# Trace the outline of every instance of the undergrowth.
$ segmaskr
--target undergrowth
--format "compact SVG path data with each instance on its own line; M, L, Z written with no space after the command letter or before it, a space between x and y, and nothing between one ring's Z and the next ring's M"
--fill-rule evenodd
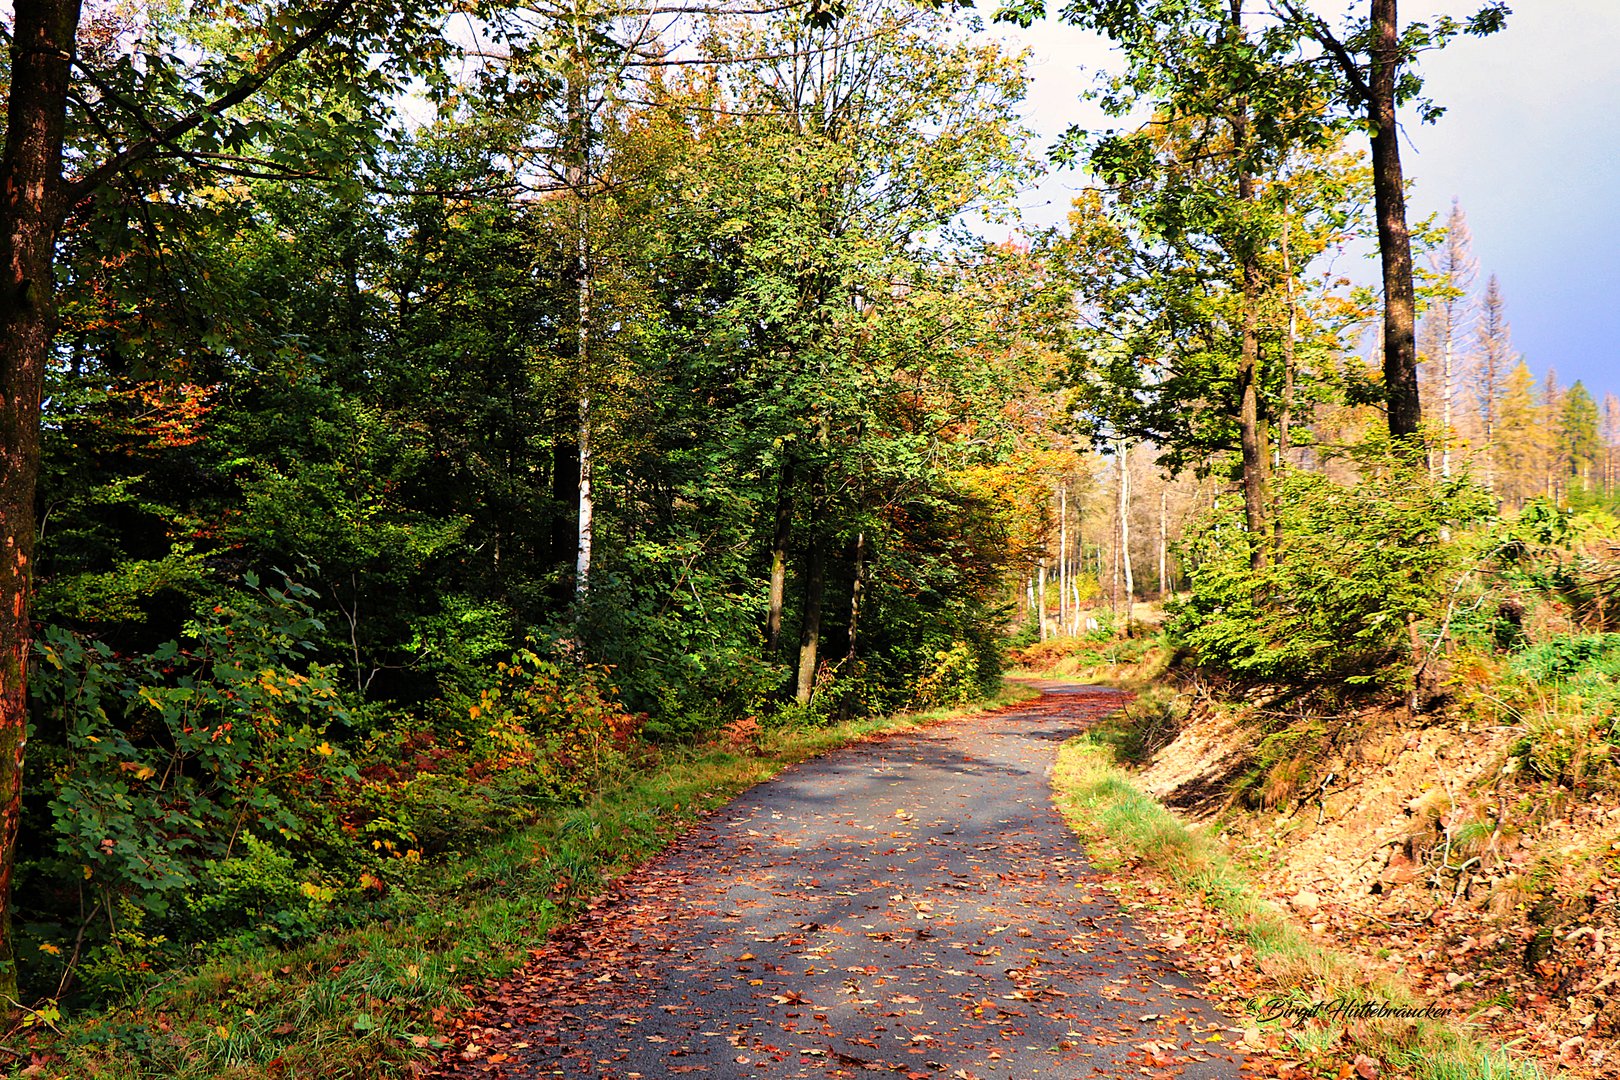
M792 764L869 734L937 720L964 710L938 710L824 726L750 730L741 738L665 753L654 768L621 778L578 807L559 807L518 831L494 836L472 851L430 864L371 906L352 910L348 924L291 949L261 945L175 969L131 989L122 1003L108 1010L72 1017L37 1013L9 1044L0 1076L21 1074L48 1080L184 1080L304 1077L359 1080L407 1075L444 1046L436 1031L444 1018L469 1005L482 986L513 971L540 940L608 884L661 849L703 814ZM1009 683L984 708L1026 700L1036 692Z

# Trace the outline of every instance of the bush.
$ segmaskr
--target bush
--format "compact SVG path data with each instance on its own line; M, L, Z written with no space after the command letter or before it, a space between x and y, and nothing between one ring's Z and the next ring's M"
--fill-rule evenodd
M1260 571L1250 569L1250 542L1236 509L1208 520L1187 544L1186 561L1192 566L1190 594L1171 605L1172 640L1193 650L1200 664L1253 681L1370 683L1410 654L1409 620L1436 620L1457 580L1478 556L1476 543L1462 530L1490 512L1488 496L1465 478L1435 483L1421 462L1375 444L1357 452L1363 480L1352 490L1314 472L1288 472L1275 480L1282 539L1268 547L1268 565Z
M934 663L916 684L913 697L914 704L923 707L933 707L965 704L981 695L983 679L979 657L968 642L959 640L934 652Z
M487 773L515 773L527 781L539 795L577 803L599 788L604 779L623 770L641 721L621 706L604 667L566 665L541 656L532 647L518 650L509 662L498 663L495 684L480 691L479 700L468 707L469 718L475 722L473 752L479 769Z
M289 580L280 588L264 588L249 574L243 594L204 613L188 627L188 635L143 655L120 657L101 641L50 625L36 643L32 690L35 728L29 791L53 793L47 803L29 803L30 839L22 848L22 918L47 937L60 910L102 911L104 919L85 918L90 955L105 945L125 954L135 947L118 935L140 932L140 951L155 954L227 928L218 918L239 899L237 883L250 874L267 897L266 924L282 937L308 928L278 915L307 905L308 896L286 908L280 901L302 895L302 884L320 885L297 870L315 848L329 793L355 779L353 763L333 739L349 718L336 689L334 670L308 661L308 634L319 627L308 604L309 591Z

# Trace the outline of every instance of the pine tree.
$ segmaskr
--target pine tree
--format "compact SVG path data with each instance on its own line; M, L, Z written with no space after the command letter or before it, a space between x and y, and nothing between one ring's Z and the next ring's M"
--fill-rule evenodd
M1509 374L1515 359L1511 345L1511 331L1505 315L1505 305L1498 278L1493 274L1489 277L1477 319L1471 381L1480 417L1484 463L1484 481L1487 489L1496 490L1499 435L1503 399Z
M1600 471L1603 461L1603 442L1600 432L1601 417L1596 403L1581 381L1576 381L1564 395L1559 414L1558 436L1567 473L1583 491L1591 491L1594 472Z

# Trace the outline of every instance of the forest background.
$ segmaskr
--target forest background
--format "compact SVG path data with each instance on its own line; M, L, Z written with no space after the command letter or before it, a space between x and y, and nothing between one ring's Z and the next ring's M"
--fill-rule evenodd
M1018 118L1028 59L992 44L973 15L885 1L756 9L713 5L92 4L29 0L8 21L8 254L6 427L7 787L0 988L34 1026L138 996L192 964L306 945L339 927L398 917L424 874L700 745L979 698L997 689L1007 647L1137 632L1138 600L1168 599L1170 640L1206 675L1323 695L1381 693L1426 711L1446 702L1459 648L1504 664L1537 647L1587 672L1611 663L1620 398L1532 370L1513 349L1503 289L1473 262L1465 214L1407 222L1399 157L1379 108L1427 110L1415 61L1458 35L1497 32L1507 10L1400 25L1377 3L1336 29L1299 5L1123 4L1060 13L1119 42L1124 67L1099 85L1100 101L1132 126L1036 145ZM1051 164L1083 166L1092 180L1062 229L1018 229L1017 196ZM1586 727L1524 752L1555 775L1613 736L1606 677L1573 705ZM1377 240L1383 292L1351 285L1334 259ZM962 222L1003 221L1013 240L988 244ZM1046 13L1023 4L996 14L1026 24Z

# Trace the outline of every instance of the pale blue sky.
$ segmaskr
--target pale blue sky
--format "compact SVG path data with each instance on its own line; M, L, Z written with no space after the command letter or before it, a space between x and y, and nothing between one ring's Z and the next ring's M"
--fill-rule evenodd
M1407 175L1413 180L1412 217L1445 212L1455 194L1468 216L1481 269L1480 284L1493 271L1501 279L1516 347L1539 375L1554 366L1566 385L1580 378L1600 401L1605 390L1620 393L1620 0L1517 0L1506 30L1490 39L1462 39L1422 64L1432 96L1449 110L1437 124L1424 126L1409 118L1403 154ZM1025 31L999 27L990 32L1033 51L1034 83L1026 111L1032 127L1048 140L1071 123L1112 126L1078 95L1091 83L1082 66L1093 69L1113 63L1105 42L1067 27L1044 23ZM1045 224L1061 221L1080 177L1071 172L1053 175L1024 201L1028 221ZM1464 15L1471 5L1441 0L1426 8L1407 0L1402 16L1411 19L1432 10ZM1362 275L1370 281L1376 270L1369 261Z

